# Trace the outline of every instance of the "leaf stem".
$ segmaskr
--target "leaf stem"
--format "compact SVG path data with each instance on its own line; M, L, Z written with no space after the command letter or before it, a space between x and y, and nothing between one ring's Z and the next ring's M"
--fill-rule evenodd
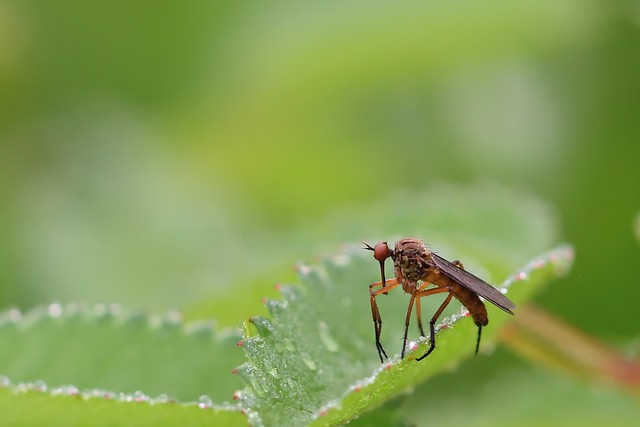
M611 384L636 393L640 393L640 361L628 358L615 349L544 311L531 305L519 310L513 321L503 330L503 337L509 347L524 357L587 380Z

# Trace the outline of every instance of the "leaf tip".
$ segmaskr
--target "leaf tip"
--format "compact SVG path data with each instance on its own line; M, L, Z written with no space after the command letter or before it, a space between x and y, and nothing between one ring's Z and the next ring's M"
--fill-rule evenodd
M265 337L270 335L272 327L271 322L267 319L263 317L259 316L255 316L251 318L250 317L249 322L255 326L257 332L261 337Z

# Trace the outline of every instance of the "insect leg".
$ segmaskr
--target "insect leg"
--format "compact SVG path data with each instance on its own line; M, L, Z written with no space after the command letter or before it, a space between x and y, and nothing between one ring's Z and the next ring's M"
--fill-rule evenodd
M384 363L384 359L388 358L388 357L380 341L380 338L382 326L382 321L375 298L371 297L370 299L372 315L373 319L375 336L376 347L380 357L381 363Z
M462 263L458 260L455 260L450 263L457 267L464 270L464 267Z
M405 327L404 332L403 343L401 353L401 360L402 358L403 360L405 351L407 339L408 331L408 327L410 322L410 318L413 306L415 299L415 294L412 294L409 303L405 321Z
M388 357L380 341L382 326L382 320L375 297L381 294L387 294L389 290L393 289L399 284L396 278L386 280L386 285L384 287L382 282L375 282L369 285L370 293L370 302L375 334L376 346L381 362L384 363L384 359ZM382 287L374 292L372 289L378 286Z
M421 302L420 298L417 298L416 303L416 314L418 326L421 336L425 337L426 335L424 332L422 324L421 313ZM422 291L425 288L431 284L428 282L424 282L418 287L418 291Z
M478 329L477 341L475 351L476 356L478 354L481 337L482 325L477 323ZM459 268L464 269L464 267L462 263L458 260L454 260L453 262L452 260L452 264Z
M416 358L417 362L427 357L435 348L435 323L446 307L450 302L453 296L453 294L449 288L436 288L434 289L430 289L421 293L421 296L426 296L431 295L437 293L445 292L449 292L449 295L445 299L430 321L429 325L430 327L430 346L427 352L423 356ZM438 291L440 292L433 292Z
M416 314L418 326L420 333L421 336L426 336L423 329L421 315L421 301L419 297L416 301Z

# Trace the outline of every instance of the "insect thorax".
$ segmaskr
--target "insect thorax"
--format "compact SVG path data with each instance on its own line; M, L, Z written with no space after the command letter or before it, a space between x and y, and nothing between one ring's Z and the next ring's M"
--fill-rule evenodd
M426 274L426 270L430 267L423 261L428 254L428 251L421 240L409 238L399 241L396 245L393 254L394 263L396 268L401 270L403 276L410 282L417 282Z

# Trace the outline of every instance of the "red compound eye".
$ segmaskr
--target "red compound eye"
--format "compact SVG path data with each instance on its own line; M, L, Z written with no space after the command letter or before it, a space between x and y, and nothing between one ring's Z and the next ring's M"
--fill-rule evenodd
M390 250L388 245L387 242L381 242L377 244L376 244L373 249L374 254L373 254L375 259L382 263L383 262L390 256Z

